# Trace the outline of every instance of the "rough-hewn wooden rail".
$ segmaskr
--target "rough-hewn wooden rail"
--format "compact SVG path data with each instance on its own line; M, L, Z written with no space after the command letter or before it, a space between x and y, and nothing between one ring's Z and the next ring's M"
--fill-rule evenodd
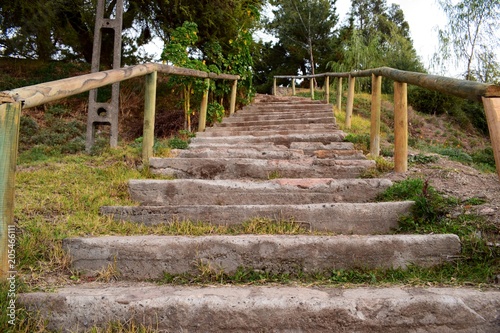
M146 76L144 123L142 155L144 164L149 165L149 158L153 156L157 72L170 75L197 77L205 79L205 89L200 115L199 131L204 131L205 125L207 108L209 79L233 80L230 105L230 114L234 114L236 102L238 75L220 74L206 72L155 63L145 64L83 75L15 89L10 91L0 92L0 280L10 276L15 265L10 266L9 242L10 228L13 224L14 198L14 183L21 109L30 108L69 97L87 91L137 77Z
M341 110L342 78L349 78L345 126L350 129L354 98L355 77L372 77L371 133L370 137L370 154L378 157L380 149L380 119L381 97L381 81L382 77L394 80L394 98L395 138L394 159L396 172L407 172L408 141L407 96L407 83L431 90L483 103L486 115L498 175L500 179L500 86L475 82L440 76L399 70L386 67L360 71L337 73L325 73L305 76L287 75L274 76L274 94L277 90L277 79L292 79L292 94L295 94L295 79L311 79L325 76L325 98L329 101L330 77L338 78L337 101L336 109ZM314 87L311 83L311 98L314 98Z

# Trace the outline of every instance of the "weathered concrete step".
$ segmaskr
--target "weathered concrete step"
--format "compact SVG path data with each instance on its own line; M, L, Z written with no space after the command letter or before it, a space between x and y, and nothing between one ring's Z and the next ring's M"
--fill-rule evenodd
M334 203L299 205L233 205L225 206L217 205L161 206L147 206L131 207L109 206L101 207L100 213L104 215L111 215L117 220L121 220L151 225L183 220L206 222L215 225L231 225L240 224L253 218L264 218L281 221L291 221L311 230L333 232L337 234L360 234L364 235L389 233L398 227L398 220L401 215L408 214L414 202L358 203Z
M191 139L191 143L201 143L205 144L210 143L235 143L240 142L248 144L251 143L265 143L290 147L291 143L296 142L320 142L325 144L329 144L333 142L342 142L346 135L344 132L333 132L329 133L320 133L298 134L281 135L273 134L265 136L256 136L246 135L226 137L196 137Z
M354 150L320 150L305 154L302 150L284 149L276 149L273 145L266 148L242 147L219 147L214 146L210 147L181 149L173 149L170 153L170 157L194 158L244 158L267 159L301 159L307 156L315 156L318 158L343 159L364 159L365 157L362 151Z
M153 173L177 178L224 179L247 178L259 179L280 178L356 178L368 169L375 167L375 161L371 160L342 160L326 159L306 158L299 160L289 160L230 158L150 158L150 168Z
M266 147L257 148L251 147L218 147L214 146L210 147L198 148L181 149L171 150L170 157L195 158L248 158L271 159L300 159L305 157L305 156L302 150L292 150L282 146L277 146L282 148L278 148L269 145Z
M176 286L141 283L126 283L106 284L95 283L62 288L54 292L40 292L20 295L19 302L34 312L38 312L48 323L48 329L65 333L83 332L93 326L98 326L104 329L109 322L119 322L125 325L130 323L141 324L161 332L303 332L315 333L346 332L371 333L422 332L436 333L449 332L478 332L493 333L499 331L500 292L461 288L423 288L419 287L355 288L267 286Z
M259 149L280 150L284 150L289 149L293 151L303 151L310 155L313 155L314 151L321 150L354 150L354 144L350 142L333 142L328 144L324 144L320 142L292 142L290 145L293 149L283 145L276 145L272 143L264 142L257 143L255 142L244 142L240 141L234 142L204 142L207 140L200 140L191 142L188 149L215 148L242 148Z
M260 116L294 118L302 117L302 115L306 114L310 117L314 117L333 116L333 112L331 108L306 108L284 109L277 109L279 110L264 108L249 108L238 111L235 115L235 117Z
M131 199L147 206L184 205L188 203L192 205L268 205L305 204L343 202L366 202L373 201L377 195L392 185L391 180L383 179L304 179L277 179L265 181L219 180L188 179L166 180L129 180L129 190Z
M166 274L201 274L204 269L211 269L215 272L233 274L241 268L265 271L273 274L282 273L305 273L330 272L335 269L373 269L406 268L412 265L423 267L431 267L457 258L461 250L461 244L458 236L449 234L429 235L323 236L297 235L215 235L194 237L190 236L113 236L63 239L63 248L70 254L72 261L72 269L79 271L85 276L92 276L112 265L122 279L131 280L160 279Z
M222 123L215 123L213 127L241 126L263 125L267 124L271 125L276 124L292 124L315 123L335 123L335 118L328 114L322 115L303 113L299 114L295 113L289 116L278 114L277 115L245 116L240 116L238 115L230 117L224 119Z
M344 134L344 132L340 130L333 124L329 124L326 126L315 127L306 125L303 126L304 129L287 129L286 126L278 126L274 129L251 130L243 129L242 130L238 129L218 128L204 132L199 132L195 135L200 138L211 137L218 137L247 136L254 136L258 137L274 135L280 135L284 136L295 135L303 135L323 133L327 134L331 133L339 135L339 136Z
M264 131L272 132L277 131L286 131L305 130L328 131L338 130L338 127L331 121L328 123L309 123L287 124L276 124L272 125L266 124L261 125L237 126L211 127L207 128L205 132L242 132L247 131L251 132Z

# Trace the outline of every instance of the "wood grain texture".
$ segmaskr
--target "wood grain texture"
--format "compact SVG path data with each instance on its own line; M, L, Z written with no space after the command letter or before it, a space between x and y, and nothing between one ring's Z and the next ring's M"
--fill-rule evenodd
M497 173L500 179L500 98L483 98L483 103L487 119L491 142L495 160Z
M407 171L408 159L408 123L407 100L407 84L395 81L394 84L394 134L395 138L394 141L395 149L394 154L395 172L402 173Z
M18 148L21 107L21 103L11 103L0 105L0 280L6 278L9 270L7 257L8 255L8 226L14 224L14 204L15 174Z
M143 165L148 168L149 164L149 160L153 155L154 138L155 116L156 97L157 77L157 71L151 73L146 76L145 89L145 103L144 112L143 135L143 142L142 153Z
M374 157L378 157L380 152L380 137L381 115L381 95L382 77L380 76L372 75L372 90L371 113L371 119L370 142L370 154Z
M200 108L200 114L198 128L198 132L202 132L205 130L206 126L207 113L208 105L208 98L210 83L210 78L209 80L208 78L204 80L204 88L202 100Z
M347 129L351 129L351 123L353 110L354 102L355 88L355 84L356 78L354 77L349 77L348 88L348 94L346 106L346 110L345 125Z

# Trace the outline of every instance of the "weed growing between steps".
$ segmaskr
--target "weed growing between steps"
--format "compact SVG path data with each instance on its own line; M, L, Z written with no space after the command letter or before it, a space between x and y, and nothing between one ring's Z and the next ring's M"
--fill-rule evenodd
M441 233L451 233L459 236L462 244L462 254L455 262L442 265L440 269L443 277L447 277L450 282L466 283L493 283L495 276L500 274L500 248L494 245L498 240L500 229L493 222L488 222L485 218L469 213L464 213L456 215L450 213L461 204L456 198L443 196L426 181L418 178L411 178L395 184L379 196L380 201L412 200L416 202L412 210L412 214L401 218L398 233L416 233L420 234ZM484 200L477 198L471 198L462 203L466 206L482 204Z

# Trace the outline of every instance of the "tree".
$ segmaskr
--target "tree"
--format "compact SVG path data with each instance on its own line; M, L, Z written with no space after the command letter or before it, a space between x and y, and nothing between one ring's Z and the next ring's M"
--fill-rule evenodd
M444 69L447 62L452 60L456 66L465 65L465 79L469 80L478 79L487 79L483 76L479 77L473 75L481 69L473 67L475 62L481 64L483 60L488 62L482 69L493 66L497 63L494 54L495 48L499 47L498 36L497 32L500 25L500 2L497 0L462 0L458 1L444 0L436 0L448 17L448 25L443 29L439 30L439 53L435 55L435 61L436 65Z
M53 59L63 59L91 61L95 16L96 0L0 0L0 55L46 60ZM230 49L229 40L236 40L243 24L247 27L258 20L254 13L259 11L264 0L173 1L157 0L125 0L123 21L124 41L124 64L137 62L132 53L140 46L148 42L151 38L156 36L168 41L170 34L185 21L195 22L198 26L199 32L197 46L202 50L208 42L219 41L224 51ZM113 10L116 0L106 1L105 17L109 17ZM102 55L113 54L112 44L104 41ZM102 64L112 63L103 59ZM106 34L102 38L112 38ZM111 45L109 50L106 45Z
M303 74L314 74L317 67L325 66L327 61L322 61L332 52L332 40L334 36L334 28L337 23L338 19L335 6L336 0L287 0L283 1L271 0L270 4L274 6L273 12L274 18L269 22L267 22L267 30L279 40L279 44L286 50L286 53L298 59L297 68L302 70Z
M352 0L348 24L340 29L340 55L338 60L329 63L329 68L335 71L342 71L361 70L385 66L412 71L423 71L423 66L413 46L409 31L409 25L404 18L404 14L399 5L393 4L388 8L385 0ZM385 91L390 91L390 86L384 86ZM368 88L369 82L367 86L362 88Z

